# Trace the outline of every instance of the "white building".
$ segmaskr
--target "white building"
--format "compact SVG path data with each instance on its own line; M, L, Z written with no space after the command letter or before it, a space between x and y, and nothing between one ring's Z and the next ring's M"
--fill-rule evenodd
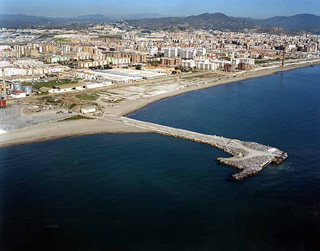
M179 56L184 59L194 59L196 57L197 53L198 52L194 49L186 48L188 49L181 49Z
M217 70L219 68L219 64L218 64L214 62L209 60L204 60L198 59L196 60L182 60L182 66L188 68L194 68L202 70Z
M182 67L188 68L192 68L196 67L196 65L195 60L182 60Z
M106 71L100 71L82 70L78 70L74 71L77 78L80 78L85 80L92 81L96 80L102 82L108 82L112 84L124 84L129 83L142 78L138 78L126 76L119 75L107 73Z
M89 106L85 107L82 107L81 109L81 113L87 115L92 114L96 112L96 106Z
M206 49L204 48L197 48L196 50L196 54L199 56L205 56L206 54Z
M232 64L237 65L241 62L239 58L234 58L230 60L231 65Z
M9 67L13 65L8 61L0 61L0 67Z
M20 66L10 66L5 68L4 70L5 76L21 76L19 75L27 76L49 74L55 73L64 72L69 70L69 67L65 66L57 65L47 65L43 64L45 65L35 67L25 66L24 67Z
M253 65L255 64L255 60L250 58L234 58L231 60L231 64L239 65L237 64L241 63L245 63L249 65Z
M211 61L207 60L196 60L196 68L202 70L208 70L212 71L217 70L219 66L215 63Z
M100 88L112 85L112 83L110 82L90 82L77 86L70 86L63 88L59 87L59 86L49 90L48 92L51 93L62 93L71 92L82 91L87 89L91 89Z
M158 47L150 47L149 50L149 55L152 56L156 55L158 52Z
M231 61L224 60L220 60L214 59L216 60L211 61L218 65L218 68L223 68L225 64L229 64L230 62Z
M164 55L164 57L168 57L171 58L169 57L173 58L178 57L180 50L180 48L176 47L168 47L170 48L165 48L163 49Z
M43 62L35 59L20 59L15 61L14 60L13 65L21 67L43 67L46 65Z
M240 62L242 63L246 63L250 65L254 65L255 64L255 60L251 58L240 58Z
M87 88L90 89L99 88L109 86L113 84L110 82L105 82L101 83L97 82L90 82L86 83Z
M17 98L17 99L21 98L25 98L26 96L26 92L22 91L14 91L11 93L11 97L13 98Z

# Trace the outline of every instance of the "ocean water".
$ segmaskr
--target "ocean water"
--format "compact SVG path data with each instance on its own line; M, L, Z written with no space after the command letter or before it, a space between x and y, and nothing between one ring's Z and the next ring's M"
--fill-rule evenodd
M227 155L215 148L197 143L153 134L124 134L81 136L0 149L0 250L224 250L320 250L320 65L215 87L163 100L149 106L129 116L134 118L211 134L268 144L288 152L289 158L280 166L270 165L257 175L239 182L230 181L230 177L237 169L217 164L216 158Z

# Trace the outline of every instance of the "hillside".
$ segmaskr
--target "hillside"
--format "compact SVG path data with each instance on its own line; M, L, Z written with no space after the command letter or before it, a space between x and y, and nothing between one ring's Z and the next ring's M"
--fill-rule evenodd
M258 21L261 25L273 27L278 26L276 27L281 27L288 30L297 31L301 31L301 30L320 34L320 17L315 15L309 14L301 14L292 16L287 17L283 16L278 16L263 20Z
M45 26L49 27L50 26L70 24L90 24L108 22L115 22L126 19L131 20L137 20L145 18L153 18L162 17L164 16L159 14L153 13L143 13L145 14L125 15L121 16L113 15L107 16L100 14L95 14L85 15L74 17L50 17L50 18L39 16L32 16L20 14L0 14L0 27L13 28L22 28L38 26Z
M213 29L226 29L236 31L240 31L244 29L250 29L255 28L261 30L268 30L268 28L281 28L285 30L297 32L302 31L311 32L320 34L320 17L315 15L307 14L301 14L293 16L283 17L278 16L266 19L240 18L232 17L219 13L206 13L196 16L163 18L135 20L128 20L129 24L138 27L146 29L160 29L181 28L186 28L186 27L198 29L198 28Z
M0 27L15 28L22 28L40 26L50 27L51 26L71 24L91 24L105 22L116 22L124 19L133 26L145 29L162 30L191 28L196 29L217 29L224 30L241 31L245 29L255 29L259 31L274 32L279 28L291 32L310 32L320 34L320 17L312 14L300 14L292 16L278 16L265 19L241 18L233 17L220 13L206 13L198 15L194 15L185 17L164 17L161 15L153 13L154 14L141 14L121 16L106 16L101 14L85 15L72 18L50 18L38 16L31 16L19 14L15 15L4 14L0 14Z
M18 27L22 27L22 28L26 27L35 26L49 25L53 22L51 20L45 17L37 16L31 16L20 14L0 14L0 27L14 28Z
M223 29L240 30L246 28L253 28L257 26L257 25L249 19L243 18L236 18L227 16L221 13L216 13L212 14L208 13L205 13L200 15L194 15L186 17L177 17L161 18L153 19L131 20L127 20L131 25L138 26L142 28L157 29L168 29L174 27L178 27L182 28L185 27L196 28L196 29L200 28L211 29Z

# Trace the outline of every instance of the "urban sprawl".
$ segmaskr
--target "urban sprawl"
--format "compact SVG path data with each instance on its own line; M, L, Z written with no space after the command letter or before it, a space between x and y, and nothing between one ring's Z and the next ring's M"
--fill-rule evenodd
M173 32L165 31L147 31L132 27L123 21L116 23L107 23L97 24L85 29L72 30L66 29L2 29L0 39L0 66L2 70L2 84L1 100L7 100L25 98L39 95L44 96L62 93L78 92L113 86L126 85L132 83L142 83L148 79L177 77L202 72L209 72L216 73L218 77L223 76L227 73L236 74L282 64L284 59L289 63L315 59L320 57L320 36L308 34L298 35L279 35L264 33L220 31L216 30L198 30ZM74 105L79 112L81 107Z
M221 31L215 30L154 31L135 28L123 21L116 23L105 23L93 25L87 28L70 30L69 28L51 29L1 29L0 51L2 75L0 99L0 130L2 146L73 135L112 132L153 132L212 145L235 157L231 159L218 158L221 163L237 167L241 172L232 177L237 180L255 175L271 162L279 164L288 157L287 153L275 148L251 142L247 142L193 132L131 119L124 116L151 103L164 98L217 85L275 73L279 71L291 69L320 63L320 36L311 34L293 35L278 35L269 33Z

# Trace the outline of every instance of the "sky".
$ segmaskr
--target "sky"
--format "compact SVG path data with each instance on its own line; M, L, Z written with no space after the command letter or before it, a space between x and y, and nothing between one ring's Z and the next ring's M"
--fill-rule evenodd
M52 17L72 17L80 15L91 14L118 15L127 14L156 13L171 16L180 16L195 15L207 12L211 13L220 12L230 16L243 17L264 18L278 15L282 15L286 16L291 15L305 13L320 15L320 0L0 0L0 14L21 14Z

